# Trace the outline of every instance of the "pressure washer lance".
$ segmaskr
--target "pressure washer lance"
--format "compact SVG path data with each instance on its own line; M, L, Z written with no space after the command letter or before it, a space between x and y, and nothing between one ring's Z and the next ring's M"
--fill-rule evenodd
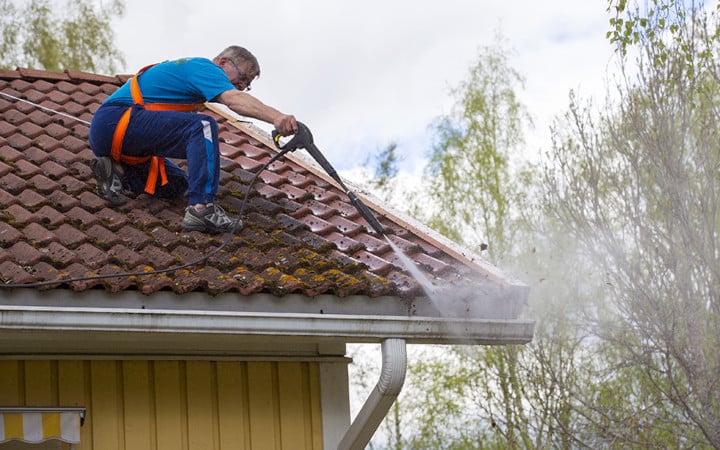
M272 131L272 138L277 148L284 151L293 151L299 148L304 148L326 172L331 177L339 184L354 206L360 214L380 236L386 236L386 233L382 226L369 209L353 192L348 189L333 167L320 151L314 143L312 134L307 126L297 121L298 131L285 145L280 143L281 136L276 129Z

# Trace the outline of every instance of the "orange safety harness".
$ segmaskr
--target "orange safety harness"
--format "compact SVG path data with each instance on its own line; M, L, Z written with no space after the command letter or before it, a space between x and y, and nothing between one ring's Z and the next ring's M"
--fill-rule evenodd
M161 186L167 185L168 181L165 169L164 158L157 156L137 156L123 155L121 151L125 134L130 120L132 105L122 115L117 125L113 135L111 150L111 155L114 160L120 162L133 165L143 163L149 160L151 161L145 188L145 192L151 195L155 194L155 189L159 174L161 181ZM138 77L146 70L155 65L153 64L143 68L135 74L131 80L131 93L134 104L143 106L144 109L153 111L166 110L186 112L190 112L198 109L204 105L203 103L191 104L181 104L161 103L145 104L141 92L138 81Z

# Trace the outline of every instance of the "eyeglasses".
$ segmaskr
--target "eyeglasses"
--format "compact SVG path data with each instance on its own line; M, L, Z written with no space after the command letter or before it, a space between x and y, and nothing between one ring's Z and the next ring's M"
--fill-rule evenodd
M234 84L236 88L242 91L250 91L251 87L250 85L252 81L243 70L238 67L232 60L228 58L227 61L229 61L234 68L235 68L238 73L240 82L242 83L242 85Z

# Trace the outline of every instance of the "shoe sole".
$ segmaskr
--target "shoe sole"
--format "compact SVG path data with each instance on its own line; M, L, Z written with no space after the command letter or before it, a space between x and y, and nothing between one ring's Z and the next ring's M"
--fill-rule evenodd
M231 226L227 228L220 228L209 224L203 223L194 223L186 222L184 219L181 224L181 225L184 230L191 231L198 231L208 233L212 233L216 234L219 233L228 232L235 228L235 232L236 231L242 228L242 221L237 220L237 226L235 219Z
M94 159L90 164L92 173L96 180L97 184L97 189L98 195L112 204L117 206L126 203L128 199L122 195L105 188L103 183L98 182L98 180L108 178L107 173L107 169L104 162L99 159ZM114 176L111 170L110 177Z

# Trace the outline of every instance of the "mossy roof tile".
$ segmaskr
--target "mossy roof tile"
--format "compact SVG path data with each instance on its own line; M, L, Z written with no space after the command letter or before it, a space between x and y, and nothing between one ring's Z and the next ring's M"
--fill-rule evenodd
M419 296L419 286L389 253L388 242L377 237L343 192L306 164L292 158L279 160L260 176L251 190L241 229L233 237L184 231L180 226L185 206L184 199L156 200L140 194L121 207L113 207L96 194L96 184L88 164L93 156L87 141L88 122L101 103L129 77L111 77L70 70L60 73L29 69L0 72L0 104L0 282L25 283L64 279L51 287L79 291L101 287L110 292L133 290L149 295L162 290L176 293L203 292L208 294L235 293L240 297L263 292L280 297L290 294L350 296ZM223 158L221 182L217 201L232 214L238 213L256 171L278 151L256 135L246 134L213 110L205 111L218 120ZM447 253L421 232L413 231L374 208L383 225L394 234L394 238L436 282L472 272L465 261ZM165 274L152 273L152 269L167 269L201 259L227 240L225 248L202 263ZM114 274L118 277L68 282L72 278ZM70 116L65 116L13 98L21 98Z

